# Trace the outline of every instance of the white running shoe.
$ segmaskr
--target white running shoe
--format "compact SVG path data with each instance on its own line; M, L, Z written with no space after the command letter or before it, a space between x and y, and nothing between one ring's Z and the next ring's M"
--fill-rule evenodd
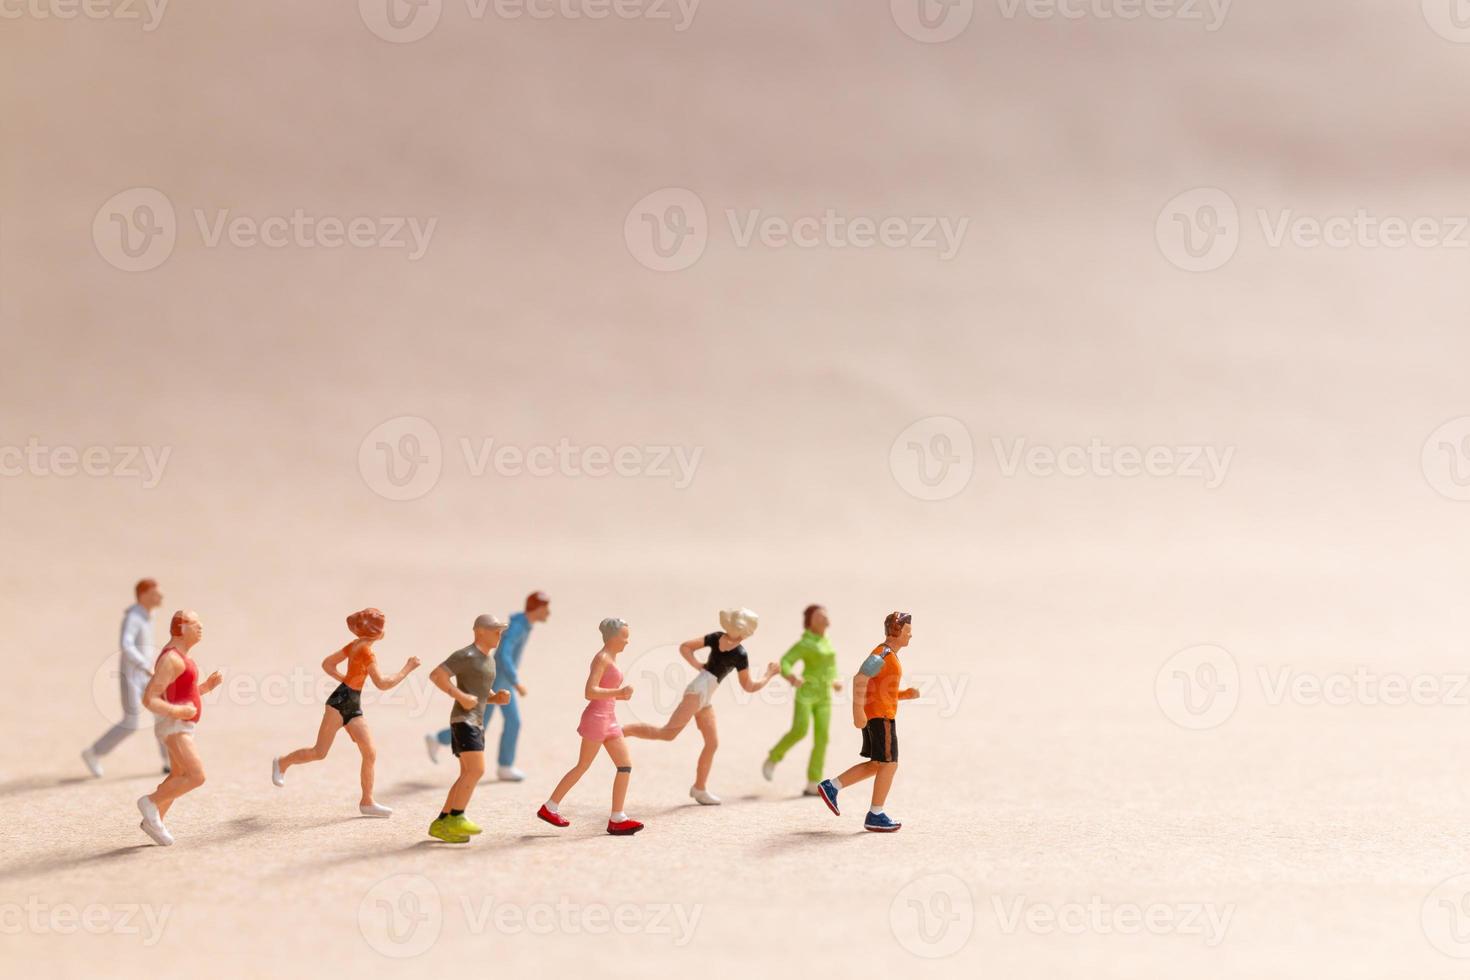
M691 787L690 796L701 805L721 805L722 799L707 790Z
M82 752L81 756L82 760L91 774L94 778L99 778L103 776L103 768L100 759L90 747Z
M499 781L519 782L525 780L526 776L524 772L512 766L501 766L496 770Z
M803 792L803 796L819 796L820 794L819 784L816 782L808 782Z
M284 775L280 768L280 757L275 757L272 761L271 781L277 787L284 787Z
M427 750L431 763L437 764L439 751L441 747L436 734L430 734L425 736L425 742Z
M391 816L394 810L382 804L374 803L372 804L360 804L359 810L363 816L387 818Z
M146 795L138 799L137 806L144 819L140 823L140 828L159 845L168 846L174 844L174 839L164 825L157 809L153 802Z
M768 758L762 765L762 774L765 780L769 782L773 780L777 764L776 762Z

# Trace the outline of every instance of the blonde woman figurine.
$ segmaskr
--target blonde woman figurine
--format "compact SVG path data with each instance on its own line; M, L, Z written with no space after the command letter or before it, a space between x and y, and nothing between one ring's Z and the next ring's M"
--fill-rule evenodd
M757 629L759 619L754 611L743 608L720 611L719 618L722 629L682 643L679 648L680 654L698 673L686 689L680 702L665 725L659 728L646 724L627 725L622 729L627 737L671 741L694 719L705 742L697 763L695 780L689 795L701 805L718 805L723 801L707 789L707 780L718 745L716 718L711 700L721 681L732 671L737 672L741 688L751 694L758 692L780 672L777 664L769 662L760 680L753 680L749 672L749 659L743 644ZM695 656L695 651L706 647L710 652L702 664Z

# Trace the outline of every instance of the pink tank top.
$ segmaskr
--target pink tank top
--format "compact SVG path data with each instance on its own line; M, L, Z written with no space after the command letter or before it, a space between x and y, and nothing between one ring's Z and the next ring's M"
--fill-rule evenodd
M603 718L611 721L615 719L616 713L616 699L610 698L605 698L594 700L589 700L583 718ZM605 668L598 682L597 686L604 689L621 687L623 683L623 677L616 665L610 663Z
M176 653L183 659L185 666L183 672L165 689L164 698L169 704L192 704L195 709L194 715L188 721L198 722L202 715L202 705L198 683L198 667L188 654L177 648L165 647L155 662L155 670L165 654L171 650Z

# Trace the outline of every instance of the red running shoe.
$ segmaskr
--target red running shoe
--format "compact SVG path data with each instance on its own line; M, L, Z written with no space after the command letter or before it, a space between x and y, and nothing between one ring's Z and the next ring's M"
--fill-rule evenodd
M537 816L544 821L560 828L564 828L569 826L570 822L559 814L552 811L543 804L537 812Z
M607 827L607 832L612 835L617 836L630 836L644 829L644 824L638 821L632 819L615 822L610 820Z

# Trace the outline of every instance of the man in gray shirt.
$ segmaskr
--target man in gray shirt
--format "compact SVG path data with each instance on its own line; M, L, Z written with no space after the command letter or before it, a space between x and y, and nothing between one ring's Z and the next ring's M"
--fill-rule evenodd
M452 654L430 674L431 682L454 700L450 718L451 746L460 763L460 775L450 789L443 810L429 828L430 836L452 843L463 843L482 830L463 815L475 788L485 770L483 721L486 704L505 705L510 699L510 691L493 692L496 670L493 656L507 623L492 615L483 614L474 621L474 642Z
M82 759L93 777L101 777L104 771L100 760L131 734L143 726L142 694L152 674L154 652L150 620L151 612L162 604L163 598L156 581L144 578L135 585L135 604L126 609L120 634L119 676L123 719L112 727L82 753ZM163 772L168 773L168 754L160 738L157 744L163 761Z

